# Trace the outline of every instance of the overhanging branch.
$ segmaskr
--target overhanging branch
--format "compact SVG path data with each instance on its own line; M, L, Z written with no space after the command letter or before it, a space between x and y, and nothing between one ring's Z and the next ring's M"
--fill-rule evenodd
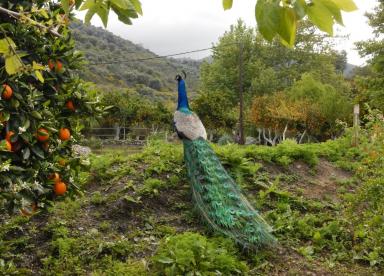
M19 20L22 17L29 21L31 23L39 28L46 30L53 35L57 37L62 37L62 35L58 33L55 29L47 27L36 21L27 17L23 17L20 13L6 9L7 8L0 7L0 13L5 14L6 14Z

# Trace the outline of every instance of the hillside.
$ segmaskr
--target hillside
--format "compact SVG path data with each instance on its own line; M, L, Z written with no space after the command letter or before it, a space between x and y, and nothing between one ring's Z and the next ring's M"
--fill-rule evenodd
M74 22L71 26L73 30L73 36L76 42L77 49L83 52L88 63L80 74L83 79L96 83L99 86L104 86L118 88L135 88L138 93L151 98L164 99L175 97L175 83L174 76L184 70L188 73L188 84L191 95L194 95L197 89L200 62L190 59L163 58L149 59L157 56L157 55L141 46L119 37L104 29L85 25L80 22ZM112 63L114 64L105 64L91 65L97 63ZM118 62L120 61L130 61L128 62ZM146 60L137 60L139 59L148 59Z

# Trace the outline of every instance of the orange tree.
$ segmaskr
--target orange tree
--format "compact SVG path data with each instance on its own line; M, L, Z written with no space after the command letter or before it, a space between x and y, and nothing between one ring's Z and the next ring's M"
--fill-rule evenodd
M28 213L27 209L36 209L36 204L42 206L59 195L73 194L78 188L77 182L82 160L72 152L72 145L78 141L81 127L80 119L103 114L102 106L96 102L90 102L83 82L76 77L75 71L81 63L81 55L74 50L74 44L67 27L68 22L61 5L54 1L2 1L0 21L0 130L0 209L5 207L10 211L21 210L23 214Z
M256 97L253 99L250 116L251 123L258 127L272 130L285 138L288 133L295 135L307 125L309 120L308 115L308 108L309 104L306 100L300 101L293 101L283 92L277 92L272 95L267 95Z
M273 94L254 98L252 103L250 120L255 126L273 130L278 133L282 133L289 132L295 135L303 132L318 140L325 140L340 135L340 131L338 121L350 122L351 117L350 115L352 107L349 98L344 94L339 92L332 86L321 82L314 74L307 73L302 75L302 79L296 82L288 91L282 92L277 92Z

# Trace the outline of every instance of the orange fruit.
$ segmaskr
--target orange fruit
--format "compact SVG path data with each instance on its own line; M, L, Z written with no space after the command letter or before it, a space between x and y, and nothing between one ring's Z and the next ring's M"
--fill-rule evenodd
M11 138L15 133L12 131L10 131L6 133L6 138L5 139L9 142L11 142Z
M0 140L0 145L3 147L0 147L4 149L2 150L11 151L12 151L12 146L10 142L6 140L2 140L1 142Z
M70 129L65 128L61 128L59 131L59 136L60 140L65 141L70 139L71 134L69 130Z
M56 183L61 181L60 176L56 171L55 173L51 174L48 178L48 179L52 180Z
M67 101L65 105L67 109L72 110L70 111L75 111L75 108L72 100L68 100L70 101Z
M55 62L54 61L50 59L48 62L48 66L50 70L54 70L55 68Z
M66 160L64 159L60 159L58 162L60 166L65 166L66 164Z
M55 70L57 72L61 72L63 65L60 61L56 61L56 65Z
M60 72L62 69L63 65L59 60L55 61L51 59L48 62L48 66L51 71L55 70L55 72Z
M64 195L67 189L67 187L65 183L60 181L54 184L54 191L56 195L61 196L59 195Z
M47 130L43 128L39 128L37 131L37 140L41 142L47 141L49 138L49 134Z
M8 151L12 151L12 146L10 142L8 141L6 141L6 146Z
M8 100L12 98L13 92L12 88L8 85L7 84L3 84L3 88L2 97L4 100Z

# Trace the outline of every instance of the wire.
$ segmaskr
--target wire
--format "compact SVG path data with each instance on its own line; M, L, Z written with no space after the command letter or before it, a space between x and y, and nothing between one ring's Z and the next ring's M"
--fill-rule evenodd
M135 59L130 59L117 61L103 62L90 63L87 65L105 65L123 63L139 61L143 61L157 59L165 58L187 54L205 51L211 50L216 48L219 46L212 46L212 47L194 50L165 55L152 57ZM224 46L239 44L238 42L236 42L232 43L224 44Z

